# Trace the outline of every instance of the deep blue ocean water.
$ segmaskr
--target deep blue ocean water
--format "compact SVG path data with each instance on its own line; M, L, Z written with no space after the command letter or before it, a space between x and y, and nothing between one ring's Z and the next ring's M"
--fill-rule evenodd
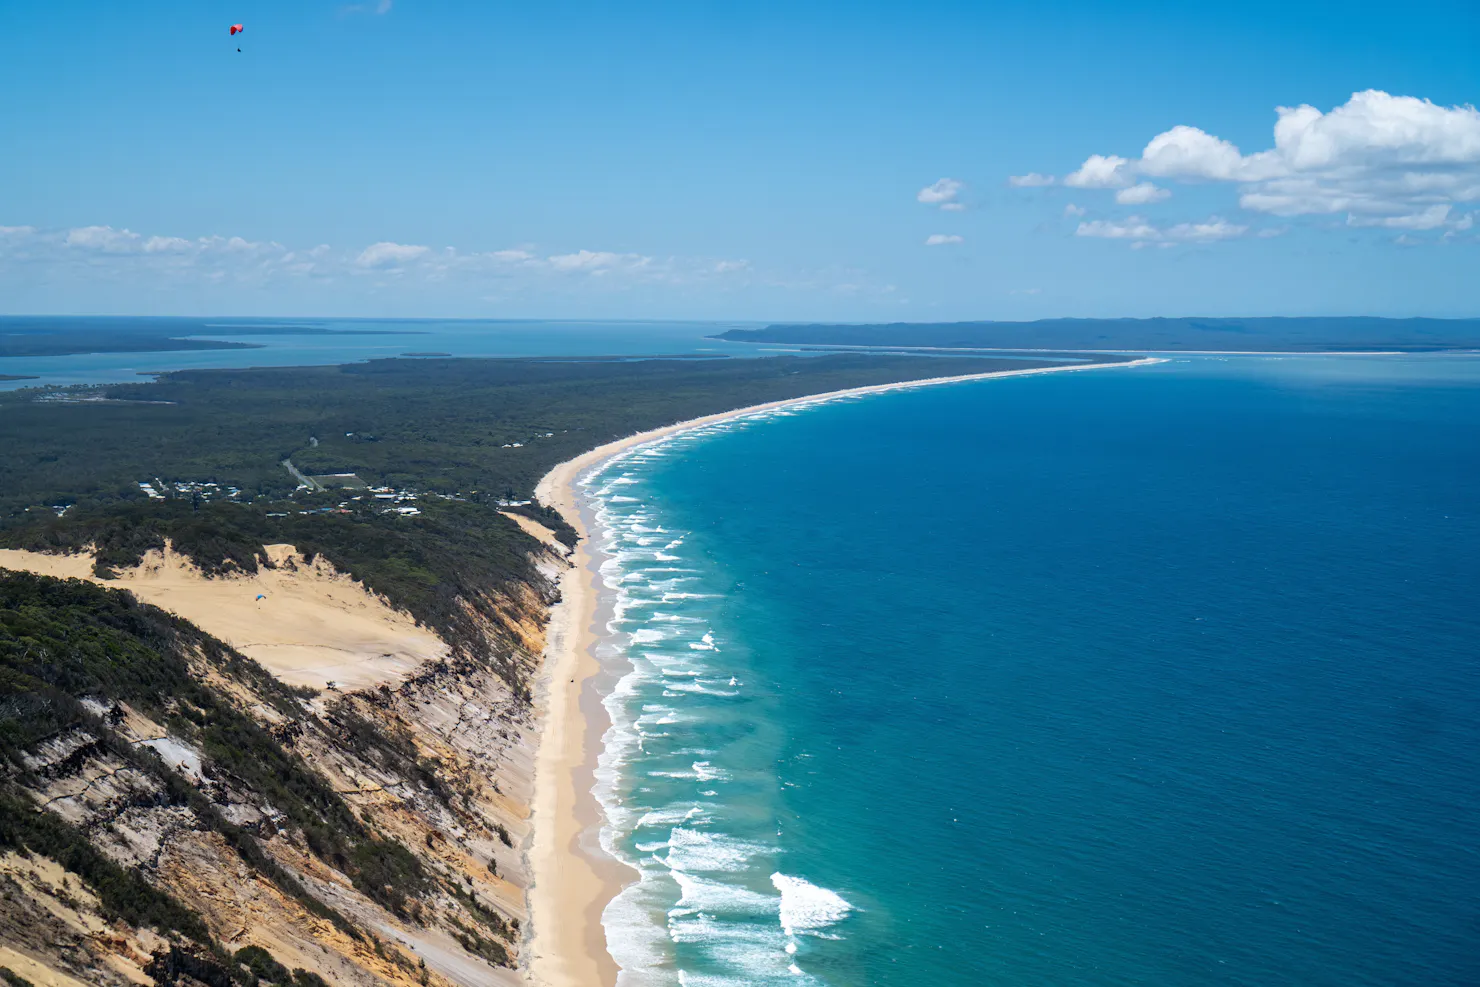
M610 556L603 571L617 612L605 658L627 676L606 703L615 716L601 775L611 847L644 873L605 916L626 983L900 985L1473 985L1480 977L1480 358L1416 357L1179 359L1156 367L1035 376L898 392L708 428L619 459L591 480Z

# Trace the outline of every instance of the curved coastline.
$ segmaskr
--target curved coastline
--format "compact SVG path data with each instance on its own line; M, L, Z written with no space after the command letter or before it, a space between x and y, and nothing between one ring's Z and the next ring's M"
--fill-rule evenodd
M749 406L681 422L613 441L556 466L536 485L536 500L559 510L580 536L561 581L561 600L552 609L538 697L540 727L532 808L533 838L528 853L532 878L529 894L528 975L540 987L614 987L619 971L607 948L603 911L636 873L601 849L601 831L607 820L594 792L597 762L610 721L602 702L612 683L605 680L594 650L604 629L597 623L602 555L590 537L596 521L579 485L584 476L624 452L686 431L758 413L909 388L1024 375L1139 366L1165 362L1160 357L1118 363L1079 364L906 381L841 390Z

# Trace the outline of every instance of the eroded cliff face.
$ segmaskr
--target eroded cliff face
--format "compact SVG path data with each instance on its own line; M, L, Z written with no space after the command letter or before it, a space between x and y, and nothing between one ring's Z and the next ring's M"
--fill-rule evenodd
M0 966L36 984L290 984L516 984L528 877L521 849L528 838L535 727L529 697L563 554L531 540L539 579L495 588L468 610L483 644L449 647L409 670L389 662L383 680L354 689L293 686L209 633L212 618L196 614L201 630L113 590L0 570L0 656L5 656L0 734L9 737L0 822ZM232 613L218 622L238 628L243 614ZM292 556L279 551L278 567L292 566Z

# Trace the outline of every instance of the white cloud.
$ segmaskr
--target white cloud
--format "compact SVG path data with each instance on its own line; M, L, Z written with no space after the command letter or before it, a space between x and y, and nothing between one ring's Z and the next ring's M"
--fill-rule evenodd
M167 252L178 253L192 251L199 247L199 243L172 236L151 236L143 242L142 248L145 253L162 253Z
M325 243L297 250L269 240L220 235L187 238L163 233L153 235L100 225L8 235L0 227L0 289L18 277L26 284L125 284L153 290L286 288L290 284L333 292L329 285L354 283L356 293L462 290L483 298L528 298L543 294L559 300L638 288L654 291L709 288L800 291L830 290L830 286L809 273L805 279L756 268L750 260L718 257L653 257L638 253L583 249L554 252L526 244L481 251L383 241L350 248L333 248ZM878 291L864 271L849 271L847 280L865 294Z
M9 237L24 237L35 233L36 229L31 226L0 226L0 236Z
M651 262L651 258L631 253L620 253L582 249L574 253L550 256L547 261L554 270L564 272L572 272L583 271L597 273L619 268L638 268L646 266Z
M925 241L925 245L929 246L952 245L964 243L964 237L952 234L931 234Z
M957 212L965 211L966 207L963 203L957 202L948 202L941 205L940 209L944 211Z
M1170 197L1172 193L1168 190L1149 182L1143 182L1116 191L1115 200L1120 205L1144 205L1164 200Z
M1165 229L1156 227L1143 217L1132 216L1122 220L1098 220L1081 222L1075 231L1075 236L1134 241L1133 246L1173 246L1179 243L1204 243L1239 238L1249 233L1249 226L1230 223L1221 217L1214 216L1203 222L1177 224Z
M430 249L423 245L405 245L387 241L373 244L362 251L355 261L360 267L375 268L401 264L414 260L426 254Z
M1087 209L1073 203L1069 203L1064 206L1063 215L1067 218L1082 217L1087 214Z
M1132 216L1123 221L1109 220L1082 221L1076 229L1076 236L1114 239L1155 240L1161 238L1161 232L1141 217Z
M1145 174L1167 178L1190 178L1214 180L1234 180L1251 167L1233 144L1210 135L1197 128L1179 125L1153 138L1143 151L1137 170Z
M1008 184L1013 187L1043 187L1055 185L1058 181L1054 176L1036 173L1008 177Z
M917 201L924 204L933 205L941 205L948 204L954 201L964 186L961 181L950 178L942 178L922 189L917 194Z
M1246 210L1280 216L1347 215L1349 225L1422 231L1441 228L1453 206L1480 201L1480 112L1472 105L1444 107L1424 99L1371 90L1354 93L1346 103L1324 112L1310 105L1277 108L1271 148L1246 155L1230 142L1192 126L1179 125L1153 137L1135 160L1112 155L1093 155L1064 181L1072 187L1121 189L1116 198L1124 204L1144 204L1152 192L1139 192L1142 176L1182 182L1228 183L1239 187L1239 205Z
M486 256L498 262L512 264L524 263L533 260L535 255L528 250L520 249L505 249L489 252Z
M131 252L139 248L141 236L126 229L119 230L109 226L89 226L71 229L67 232L64 242L69 247L112 253Z
M1416 213L1406 215L1377 217L1348 215L1347 224L1353 226L1369 226L1413 230L1429 230L1445 225L1451 207L1446 204L1436 204Z
M1124 158L1113 155L1108 156L1092 155L1081 167L1064 178L1064 185L1079 188L1118 188L1131 184L1131 162Z
M1221 218L1215 216L1202 223L1182 223L1173 226L1166 231L1166 236L1173 240L1180 240L1205 242L1238 238L1247 233L1249 228L1244 225L1232 224Z

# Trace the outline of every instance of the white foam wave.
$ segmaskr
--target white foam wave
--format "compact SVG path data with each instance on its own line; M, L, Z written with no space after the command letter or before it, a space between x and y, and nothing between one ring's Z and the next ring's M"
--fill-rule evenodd
M852 905L835 892L812 884L803 879L779 873L771 875L772 883L781 894L779 913L782 929L789 936L824 929L841 921L852 911Z
M689 872L733 872L745 869L750 860L757 855L770 852L769 848L730 837L683 827L675 827L669 834L669 854L663 861L671 870Z
M708 815L702 806L694 804L679 804L659 809L651 810L638 819L635 827L639 829L660 826L672 827L697 820L702 820ZM666 840L657 846L669 846Z
M738 696L739 692L713 688L696 681L688 682L666 682L664 696L675 696L687 693L729 698Z
M734 809L713 790L731 777L713 762L729 763L728 741L710 731L729 722L727 710L706 697L737 697L738 675L711 667L706 652L718 652L714 628L700 626L697 636L685 625L709 623L707 600L723 601L727 594L708 592L707 566L676 554L686 536L666 529L664 513L630 493L648 478L644 467L706 438L776 416L766 412L709 426L632 449L582 478L595 514L604 604L612 607L607 636L595 653L617 675L616 687L602 700L612 720L598 757L596 794L607 816L600 837L603 848L636 869L639 877L610 903L602 916L609 948L620 966L618 987L758 987L763 984L823 985L796 964L808 965L806 942L797 956L797 936L832 938L826 930L847 916L852 906L835 893L780 873L766 877L777 865L777 848L766 836L748 840L725 832ZM702 956L702 973L681 968L680 956Z

